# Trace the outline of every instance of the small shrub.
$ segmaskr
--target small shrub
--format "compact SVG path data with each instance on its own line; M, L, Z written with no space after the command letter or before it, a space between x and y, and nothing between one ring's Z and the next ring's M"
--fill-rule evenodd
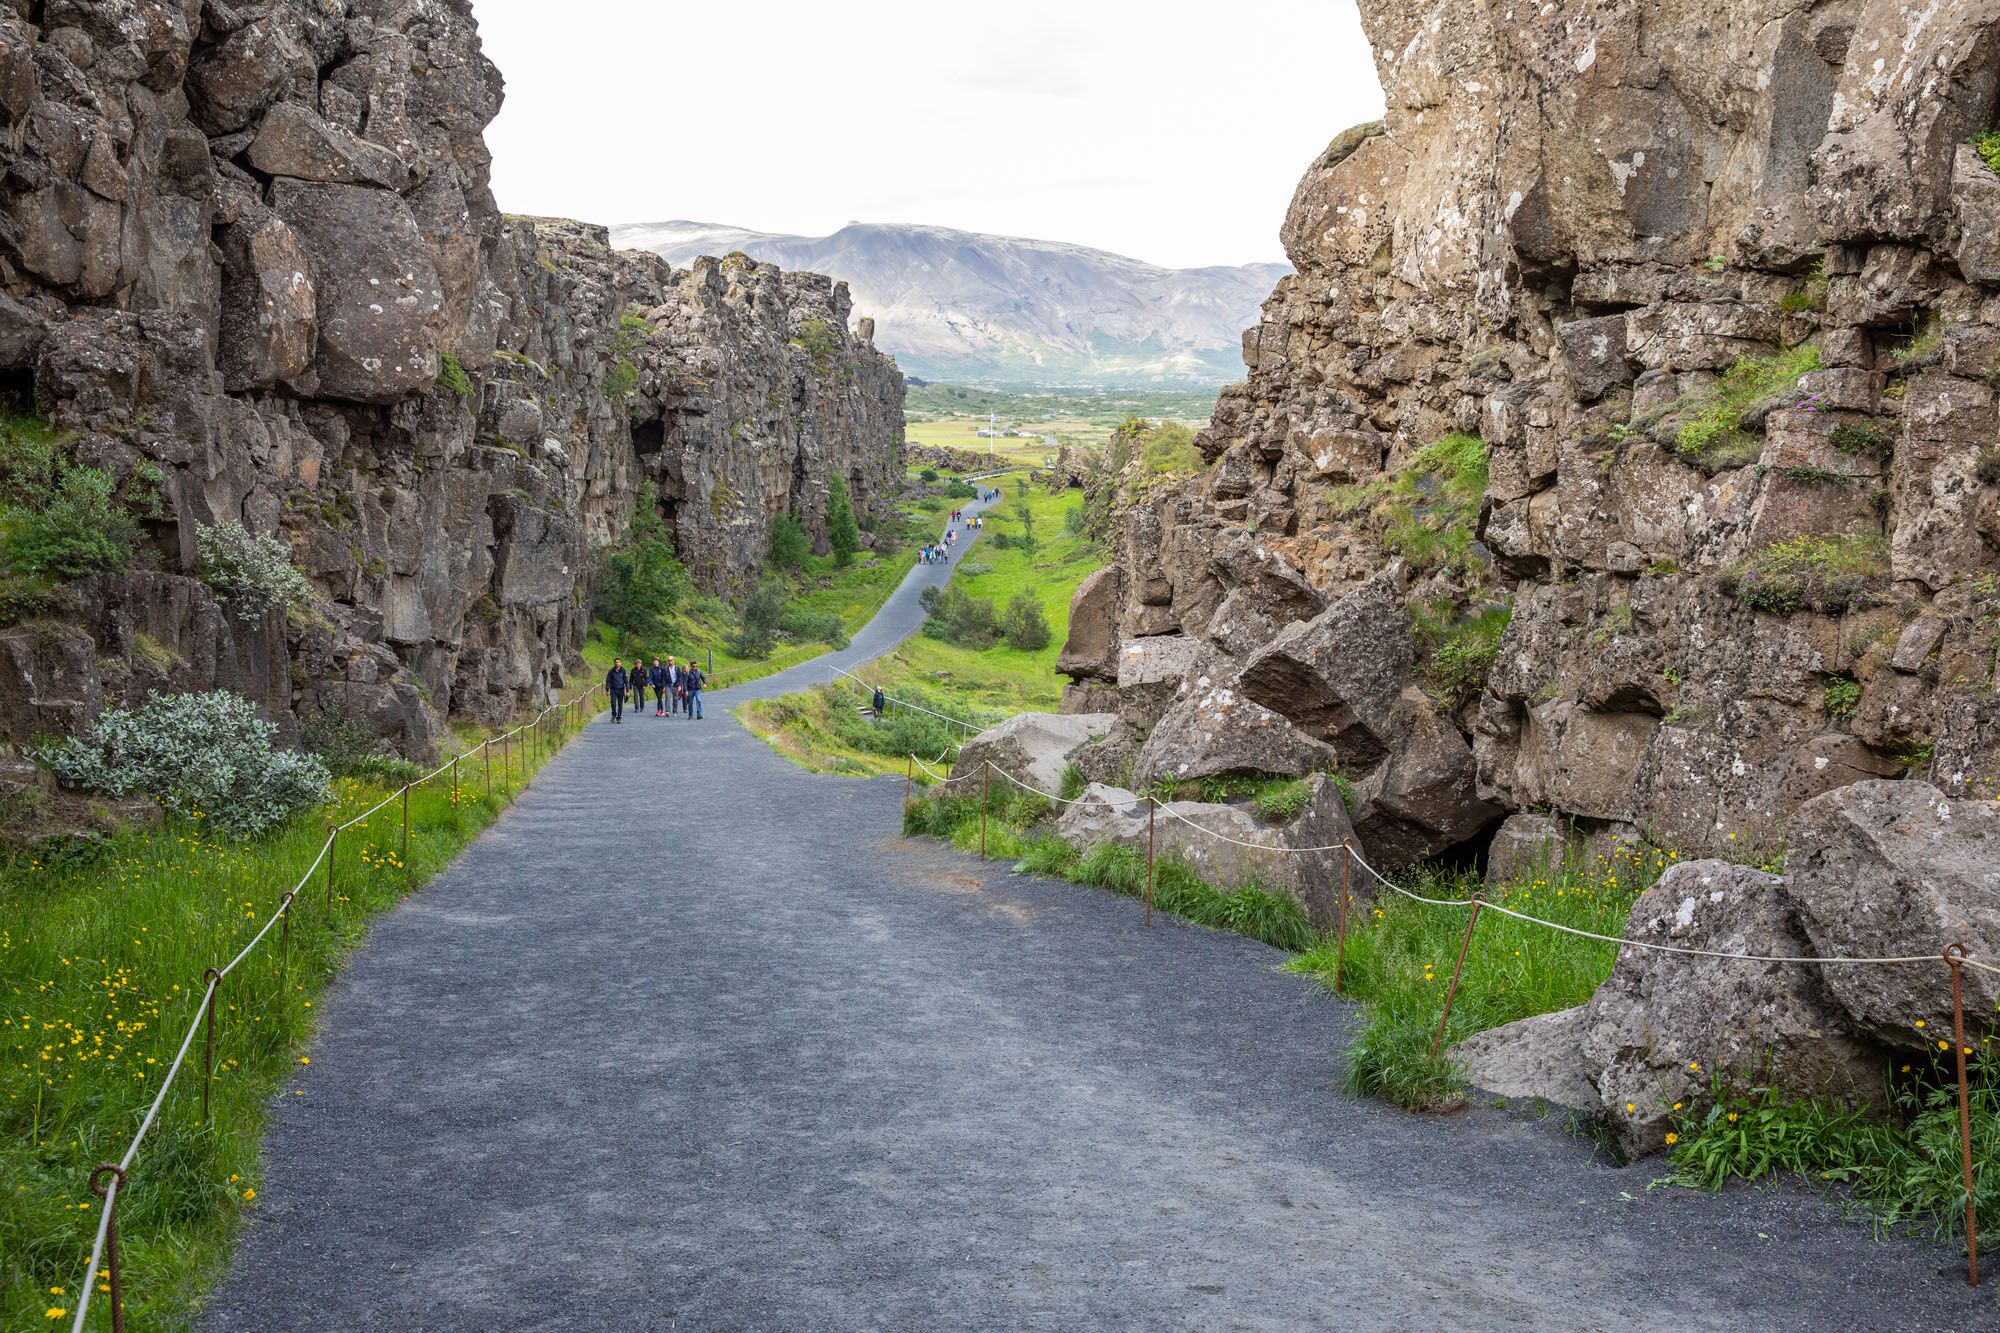
M737 657L752 659L768 657L773 648L785 607L783 590L778 584L767 582L759 587L746 602L741 613L739 626L728 642L729 651Z
M693 586L685 569L676 556L660 513L653 484L649 479L639 486L625 545L598 552L593 608L596 617L628 635L654 641L668 637L666 618L682 601Z
M1823 699L1829 717L1835 720L1846 720L1855 713L1861 693L1861 687L1857 681L1844 675L1828 677L1823 689Z
M1835 449L1848 454L1881 458L1888 457L1894 438L1894 424L1877 418L1865 418L1859 421L1844 421L1836 425L1830 433L1829 442Z
M944 589L926 588L921 595L921 603L929 614L922 628L926 636L973 649L986 649L1002 637L1001 619L991 600L974 597L953 585Z
M931 467L925 467L919 473L919 479L928 484L937 482L940 475L936 469Z
M2000 173L2000 130L1986 129L1973 134L1968 141L1989 170Z
M945 484L943 493L947 498L960 499L977 499L980 493L976 487L962 480L955 478Z
M810 540L800 520L790 512L777 516L772 525L767 560L772 569L795 570L801 567L811 550Z
M618 357L605 372L603 387L605 394L613 403L622 405L638 389L639 377L636 365L628 358Z
M1185 426L1175 422L1163 422L1146 432L1142 455L1151 472L1176 474L1197 472L1202 469L1203 460L1194 443L1193 433Z
M311 587L304 574L291 563L290 547L274 537L251 532L240 522L226 520L214 525L196 524L197 557L194 569L197 578L210 587L241 616L251 617L311 600Z
M830 612L808 612L788 606L780 613L777 623L777 630L792 641L806 643L825 643L837 648L845 648L850 641L843 622L838 614Z
M1010 646L1025 651L1039 650L1048 644L1052 636L1051 628L1038 598L1026 592L1013 596L1001 616L1001 632Z
M373 735L363 724L330 711L320 711L305 721L302 739L306 749L318 757L334 775L380 780L387 785L399 785L420 776L423 771L419 766L396 755L379 751Z
M153 697L137 709L105 711L82 733L42 752L41 757L65 784L118 797L144 792L172 812L205 821L232 834L251 837L327 800L329 773L318 757L272 748L275 725L260 718L250 701L226 691Z
M812 361L816 370L823 374L829 369L839 350L837 340L828 321L816 318L808 318L800 322L793 344L804 350Z
M973 578L992 573L994 568L993 564L982 562L968 562L960 565L958 571L959 578Z
M471 379L456 356L450 352L441 352L439 373L435 383L451 392L462 401L468 400L475 394L475 387Z
M851 564L860 549L860 529L853 510L847 485L842 477L836 476L830 480L827 525L828 540L838 565L845 567Z
M1685 458L1711 470L1753 462L1761 446L1748 421L1752 409L1772 402L1795 388L1802 375L1822 368L1818 348L1805 346L1766 357L1744 357L1735 362L1710 390L1681 406L1692 409L1675 434L1675 448Z
M0 518L0 528L4 528L4 559L17 574L78 577L121 566L132 558L138 534L137 524L119 497L113 477L105 470L58 460L45 503L35 506L10 506Z
M1064 768L1058 791L1059 797L1066 801L1073 801L1081 797L1088 785L1088 781L1082 770L1074 763L1067 763Z

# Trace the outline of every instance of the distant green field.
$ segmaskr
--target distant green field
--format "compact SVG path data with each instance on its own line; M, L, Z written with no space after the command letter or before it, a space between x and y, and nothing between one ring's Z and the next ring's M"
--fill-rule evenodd
M939 384L912 386L906 396L907 437L912 443L991 452L1007 463L1044 464L1062 443L1100 448L1116 426L1133 415L1150 421L1175 420L1197 431L1207 424L1216 403L1215 393L1191 391L1013 392ZM991 423L1003 433L998 439L981 436Z

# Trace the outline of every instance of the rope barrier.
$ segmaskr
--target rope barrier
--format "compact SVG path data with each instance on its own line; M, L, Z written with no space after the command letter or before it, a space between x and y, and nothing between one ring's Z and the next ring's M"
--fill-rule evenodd
M109 1254L108 1284L115 1302L121 1294L115 1223L117 1197L144 1141L152 1129L197 1036L209 1016L209 1007L224 978L249 956L280 921L288 921L294 901L335 849L338 834L357 825L394 801L406 798L408 791L442 774L455 761L447 761L431 772L407 782L366 811L339 825L329 825L327 836L312 861L290 891L283 895L255 935L220 969L210 969L184 1038L139 1126L116 1164L103 1164L92 1171L91 1186L104 1202L72 1324L72 1333L83 1333L100 1266ZM459 762L488 748L495 740L512 737L547 720L548 716L591 697L599 687L593 684L571 701L550 704L516 729L488 739L456 757ZM122 1300L113 1311L114 1331L123 1327ZM110 1178L100 1192L96 1184L97 1177L109 1171Z
M884 692L885 701L953 723L975 734L983 728L975 724L949 716L889 695ZM879 688L858 675L833 665L829 669L856 681L872 691Z
M1291 855L1342 851L1384 887L1412 901L1431 906L1460 909L1472 909L1474 900L1430 898L1399 885L1374 868L1350 842L1304 847L1281 846L1244 841L1202 826L1148 795L1123 804L1098 798L1065 798L1043 790L1015 777L989 759L981 764L1023 790L1055 802L1074 804L1093 799L1111 808L1130 808L1144 801L1209 838L1254 851ZM1544 919L1490 902L1481 901L1483 909L1575 936L1663 953L1769 963L1852 965L1901 965L1938 963L1940 954L1864 958L1783 956L1728 952L1615 937ZM2000 968L1965 957L1964 963L2000 975Z

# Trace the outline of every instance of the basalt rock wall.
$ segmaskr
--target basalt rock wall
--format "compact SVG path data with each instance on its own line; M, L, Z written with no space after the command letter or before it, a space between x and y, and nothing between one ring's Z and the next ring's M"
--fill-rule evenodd
M13 741L73 728L100 709L157 689L235 688L284 721L332 710L415 756L428 753L445 713L494 719L541 698L573 668L587 627L592 546L621 537L643 480L650 479L681 555L703 588L740 594L753 580L774 516L796 511L822 544L828 479L844 476L865 523L893 494L901 473L901 376L851 316L845 286L732 257L674 270L651 255L612 252L600 227L500 215L490 194L484 133L503 92L463 0L0 0L0 390L9 414L37 413L61 429L69 457L110 471L149 514L133 566L12 598L0 637L0 734ZM227 519L284 539L315 588L314 606L245 621L194 578L198 524Z
M1243 341L1248 380L1226 391L1201 444L1207 472L1126 512L1117 568L1080 591L1068 668L1077 709L1117 702L1153 751L1142 769L1204 772L1203 738L1229 735L1232 709L1265 708L1334 749L1357 789L1356 832L1383 860L1402 861L1484 841L1511 815L1555 836L1642 837L1693 851L1780 846L1790 812L1820 792L1863 779L1922 773L1951 793L1989 794L2000 770L2000 703L1993 676L2000 611L2000 179L1969 140L2000 120L2000 5L1880 0L1489 6L1363 0L1361 12L1388 98L1384 121L1341 134L1305 174L1281 233L1294 264Z

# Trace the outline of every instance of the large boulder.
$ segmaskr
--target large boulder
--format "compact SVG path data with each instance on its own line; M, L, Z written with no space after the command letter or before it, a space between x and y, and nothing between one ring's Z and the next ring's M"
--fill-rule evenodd
M1158 723L1178 696L1187 677L1196 670L1203 648L1200 640L1177 634L1139 636L1125 641L1119 649L1116 674L1120 711L1136 725L1149 730Z
M1132 780L1143 788L1160 779L1194 779L1231 774L1269 774L1297 777L1315 771L1332 771L1338 757L1331 746L1301 734L1283 717L1244 697L1232 684L1210 684L1193 687L1174 703L1154 727L1136 760Z
M1187 862L1206 882L1228 891L1254 882L1299 901L1316 927L1330 927L1335 919L1344 853L1337 849L1354 837L1339 785L1323 773L1311 775L1312 793L1306 807L1287 824L1266 824L1247 805L1178 801L1160 803L1151 816L1150 836L1156 857L1175 856ZM1148 799L1123 788L1094 783L1058 817L1058 832L1081 850L1108 842L1145 852L1149 839ZM1349 880L1355 898L1365 896L1360 876Z
M1072 754L1095 739L1108 735L1119 718L1113 713L1062 714L1026 713L1014 716L966 742L954 762L952 785L960 795L977 789L987 763L1021 783L1047 794L1057 793Z
M1119 644L1118 621L1122 605L1123 584L1120 570L1114 564L1093 572L1078 586L1070 605L1068 637L1056 664L1056 670L1077 680L1116 682L1118 675Z
M1423 859L1470 839L1501 813L1500 808L1478 795L1473 751L1453 722L1440 716L1414 687L1406 691L1398 712L1403 719L1397 749L1360 785L1355 822L1356 832L1374 863L1387 867L1402 866Z
M1287 626L1274 641L1250 658L1242 670L1238 687L1246 698L1290 719L1305 733L1333 744L1343 765L1369 767L1387 755L1397 741L1396 708L1398 696L1416 661L1416 644L1399 585L1400 570L1392 566L1312 619Z
M412 176L408 164L388 149L361 139L350 131L331 124L309 109L294 103L279 103L266 114L246 154L251 165L267 175L319 182L368 185L397 190L408 187Z
M1560 1106L1594 1113L1598 1108L1598 1095L1584 1068L1582 1048L1587 1021L1587 1005L1534 1016L1472 1035L1451 1048L1451 1055L1472 1087L1504 1097L1521 1100L1539 1099Z
M1856 1037L1817 966L1809 963L1765 963L1625 946L1611 975L1586 1005L1582 1039L1583 1071L1597 1089L1606 1121L1621 1150L1634 1157L1658 1150L1679 1115L1697 1115L1712 1102L1714 1086L1773 1087L1790 1094L1877 1105L1882 1097L1883 1058L1879 1048ZM1796 958L1814 953L1796 915L1784 878L1730 863L1708 860L1676 864L1635 901L1624 933L1629 941L1727 953Z
M1926 782L1869 780L1829 792L1801 806L1790 823L1786 865L1787 884L1813 951L1825 957L1932 957L1954 942L1976 959L2000 957L2000 805L1982 800L1953 800ZM1932 1047L1952 1014L1949 969L1938 963L1868 966L1846 965L1823 968L1831 993L1860 1029L1885 1042L1910 1047ZM1970 967L1962 969L1964 1006L1970 1031L1993 1032L2000 976Z
M404 200L393 192L359 186L278 179L271 188L271 205L298 239L311 262L319 332L316 361L321 395L366 403L391 403L434 382L440 370L439 318L444 298L430 247L424 241Z

